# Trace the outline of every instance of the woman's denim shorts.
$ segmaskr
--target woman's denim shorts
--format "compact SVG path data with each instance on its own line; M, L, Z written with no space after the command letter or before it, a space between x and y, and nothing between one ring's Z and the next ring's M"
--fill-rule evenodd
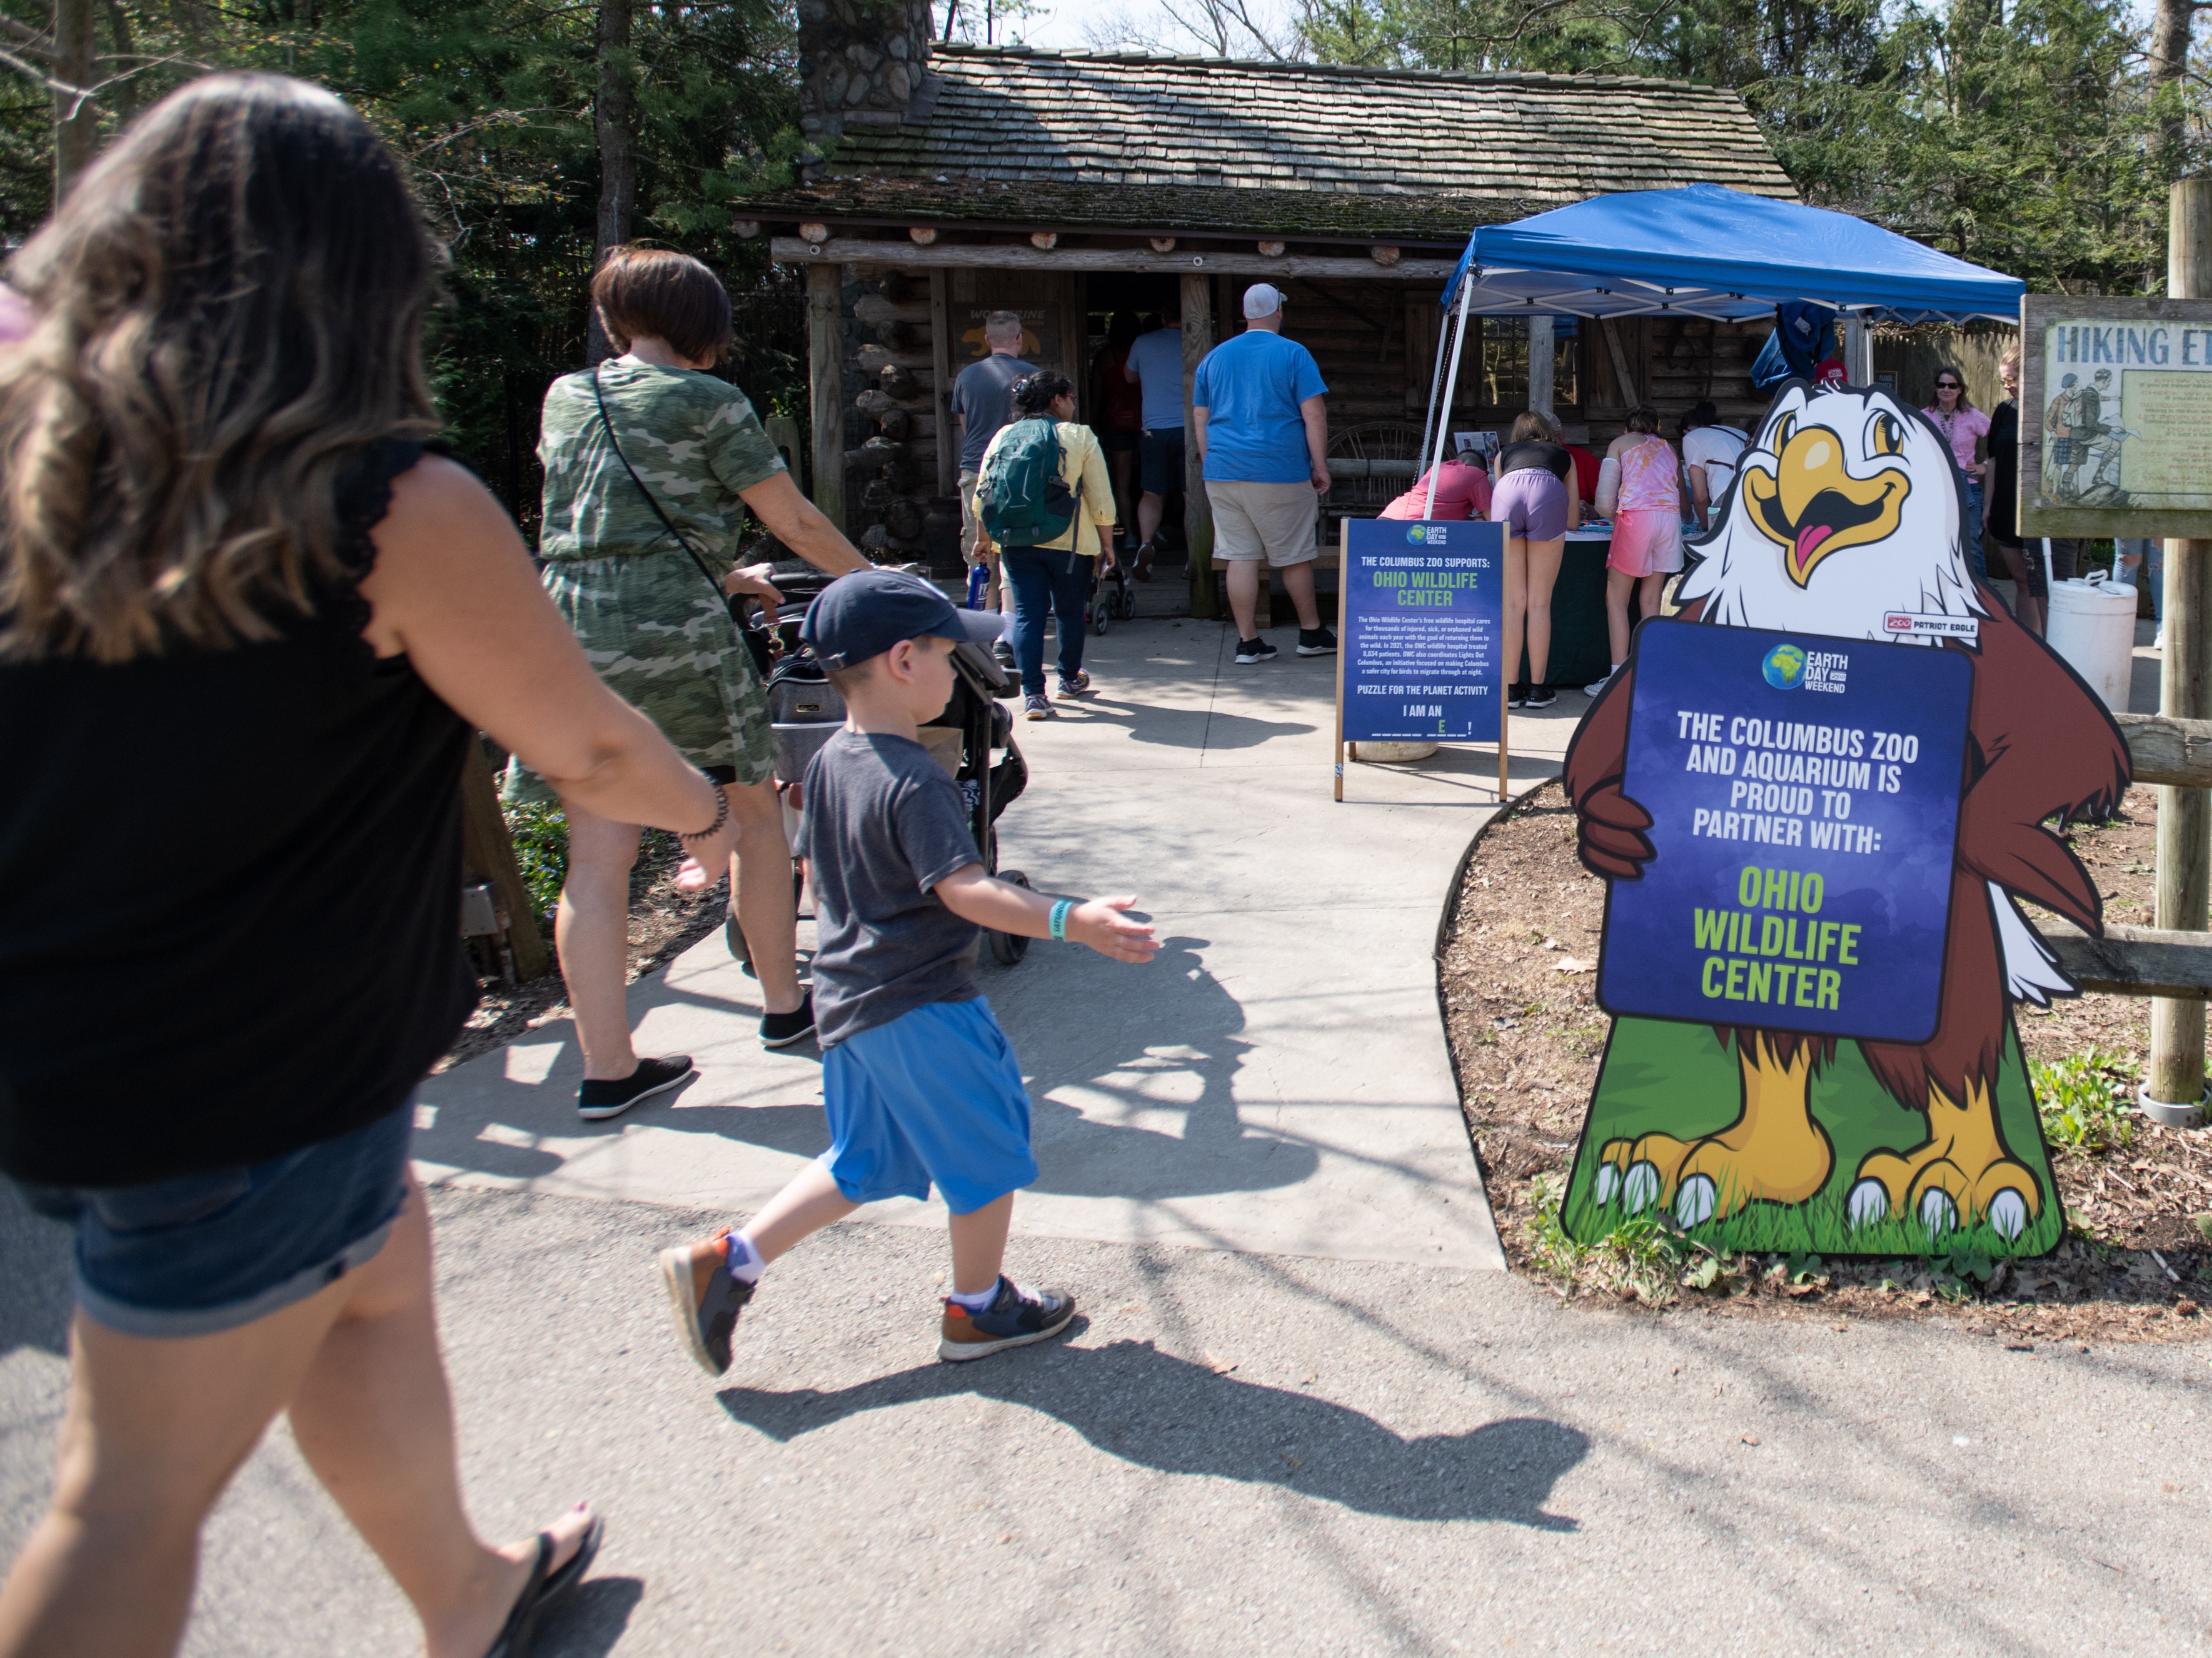
M75 1224L76 1294L87 1316L125 1335L155 1338L202 1336L241 1327L311 1297L379 1253L404 1203L415 1106L411 1097L396 1111L346 1135L268 1162L134 1186L93 1188L22 1186L27 1202L41 1212Z

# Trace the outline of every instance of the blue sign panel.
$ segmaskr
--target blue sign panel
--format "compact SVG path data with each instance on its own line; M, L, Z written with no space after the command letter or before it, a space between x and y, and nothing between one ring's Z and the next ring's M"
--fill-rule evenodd
M1653 857L1638 880L1610 884L1598 997L1607 1012L1915 1044L1929 1040L1936 1024L1972 677L1971 659L1958 651L1653 619L1638 631L1622 791L1650 815Z
M1483 521L1420 522L1376 519L1348 521L1344 585L1343 736L1348 740L1497 741L1502 706L1504 527Z

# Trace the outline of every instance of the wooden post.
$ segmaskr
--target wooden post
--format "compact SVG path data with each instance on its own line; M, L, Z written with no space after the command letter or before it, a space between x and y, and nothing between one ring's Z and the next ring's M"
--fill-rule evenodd
M1553 412L1555 395L1555 348L1554 319L1549 316L1528 318L1528 408L1550 416Z
M1862 313L1847 313L1843 321L1843 360L1848 383L1856 386L1872 385L1873 380L1872 334Z
M1632 368L1627 350L1623 345L1620 336L1622 325L1611 318L1601 319L1600 325L1606 342L1619 386L1622 405L1626 409L1634 409L1642 400L1638 395L1637 377Z
M1186 461L1186 533L1188 540L1191 610L1194 616L1210 619L1218 616L1212 581L1212 520L1202 477L1203 466L1195 437L1190 399L1196 367L1214 343L1209 277L1188 273L1181 277L1181 299Z
M1348 519L1340 520L1339 599L1338 628L1339 647L1335 663L1335 746L1334 772L1334 799L1340 803L1344 797L1345 743L1344 738L1344 697L1345 658L1351 647L1348 626L1349 547Z
M836 264L814 264L807 270L813 490L814 504L842 532L847 526L845 503L846 462L842 310L842 272Z
M2203 719L2212 714L2212 584L2206 579L2212 540L2170 538L2165 543L2164 604L2165 643L2160 676L2160 714L2168 718ZM2160 786L2156 831L2156 926L2162 930L2198 932L2206 929L2212 882L2212 799L2203 789ZM2172 1126L2193 1126L2201 1120L2205 1086L2206 1003L2198 999L2153 999L2149 1072L2141 1102L2148 1115ZM2212 297L2212 177L2179 179L2171 189L2168 298Z
M929 273L929 295L936 424L936 470L937 494L940 496L954 495L957 487L960 448L951 411L952 376L951 348L951 343L947 272L941 269L932 269Z
M468 742L462 780L464 865L477 878L490 882L508 919L507 934L518 978L526 981L542 976L549 969L548 954L498 802L497 790L482 740L472 732Z

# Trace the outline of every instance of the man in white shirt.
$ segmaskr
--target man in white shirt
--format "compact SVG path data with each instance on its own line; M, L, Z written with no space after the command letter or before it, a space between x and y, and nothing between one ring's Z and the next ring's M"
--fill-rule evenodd
M1746 432L1720 424L1717 407L1710 399L1698 402L1683 419L1680 452L1689 485L1689 496L1693 517L1700 531L1710 527L1710 510L1722 501L1734 478L1737 459L1750 440Z

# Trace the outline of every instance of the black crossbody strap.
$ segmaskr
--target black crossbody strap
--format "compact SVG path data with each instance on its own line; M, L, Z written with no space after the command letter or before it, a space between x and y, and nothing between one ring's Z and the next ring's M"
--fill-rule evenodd
M669 535L681 545L728 610L731 598L701 554L670 519L650 488L645 484L624 454L613 428L605 398L598 367L593 367L592 376L596 401L607 440L629 477Z

